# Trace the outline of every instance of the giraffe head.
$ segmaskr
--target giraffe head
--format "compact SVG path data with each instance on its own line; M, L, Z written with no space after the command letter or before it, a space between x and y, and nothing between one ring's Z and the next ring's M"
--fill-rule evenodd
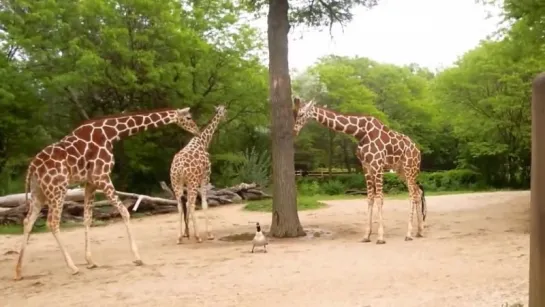
M225 106L224 105L220 105L215 107L216 115L219 117L217 118L223 119L225 118L227 111Z
M192 116L190 112L190 107L186 107L188 108L178 109L176 111L176 117L175 122L178 126L194 135L198 135L200 134L200 130L196 123L193 121Z
M294 130L294 134L296 137L309 119L313 117L313 107L316 101L312 100L306 103L301 101L299 98L294 98L294 115L295 119Z

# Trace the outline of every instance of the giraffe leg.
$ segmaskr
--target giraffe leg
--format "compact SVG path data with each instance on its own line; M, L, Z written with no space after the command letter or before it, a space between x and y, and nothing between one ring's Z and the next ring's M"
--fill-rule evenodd
M183 232L183 227L184 215L185 213L182 206L183 185L182 183L178 183L174 184L174 182L171 178L171 182L173 182L173 188L176 200L177 200L178 216L178 235L177 244L182 244Z
M93 204L96 187L92 184L86 183L85 187L84 210L83 215L85 230L85 257L87 264L87 269L92 269L97 267L96 263L92 260L90 233L90 228L92 223L93 213Z
M194 230L194 235L198 243L202 243L202 241L198 227L197 220L195 214L195 207L196 197L198 193L198 190L194 187L189 185L187 191L188 191L187 204L187 205L193 226Z
M379 224L377 232L378 236L376 244L385 244L384 236L383 209L383 171L381 167L375 174L374 178L375 186L375 190L377 202L378 216Z
M186 197L186 201L182 208L184 213L184 217L185 227L184 237L187 237L189 240L190 235L189 228L189 219L187 198Z
M139 254L138 248L134 239L131 228L130 223L130 215L127 209L121 202L115 193L115 189L113 185L109 179L107 179L97 184L97 187L101 189L106 196L110 203L116 207L123 219L126 229L130 244L131 250L135 259L133 263L138 266L143 265L143 262Z
M364 235L362 242L366 243L371 242L370 237L372 233L372 225L373 209L375 197L375 192L374 181L369 171L366 171L365 177L366 177L367 198L368 200L368 214L367 212L368 219Z
M212 233L208 214L207 212L208 208L207 199L207 195L206 191L207 189L208 179L204 179L201 185L200 191L201 197L201 205L203 213L205 217L205 227L207 235L207 239L209 240L213 240L214 239L214 235Z
M33 226L39 215L43 205L43 201L34 195L33 194L29 205L29 209L23 223L24 223L24 230L23 237L15 270L15 280L22 280L22 275L21 273L22 269L22 264L26 247L28 243Z
M415 202L417 214L417 232L416 237L423 237L424 224L423 217L423 208L424 204L422 202L422 195L423 191L421 191L415 180L414 186L415 194L415 198L412 200Z
M63 205L64 198L67 190L66 186L56 186L54 192L54 197L48 197L50 200L47 221L48 226L54 237L64 257L66 263L68 267L72 270L72 274L75 275L79 273L79 269L75 265L71 257L68 252L64 246L60 237L60 224L62 215Z
M416 184L410 181L412 180L407 180L407 184L409 192L410 203L410 207L408 220L407 233L405 239L405 241L409 241L413 240L412 234L412 230L413 226L412 225L414 217L414 213L417 208L417 202L418 202L416 198L418 196L417 191L415 191ZM418 216L418 211L417 214Z

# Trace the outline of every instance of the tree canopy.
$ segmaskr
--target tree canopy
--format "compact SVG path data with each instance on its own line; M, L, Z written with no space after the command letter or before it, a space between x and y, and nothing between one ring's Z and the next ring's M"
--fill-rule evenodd
M242 16L251 8L259 11L266 1L212 1L132 0L35 1L7 0L0 3L0 195L22 191L22 181L29 159L46 145L58 140L83 120L101 115L171 106L180 107L190 106L198 124L203 125L213 114L215 105L222 103L228 107L228 118L219 128L210 147L213 163L212 183L223 187L237 181L255 181L266 185L271 183L271 137L268 68L258 59L266 46L256 30L244 23ZM453 65L442 71L433 71L415 64L399 66L361 57L325 56L303 72L292 77L294 94L307 99L316 98L318 103L341 112L372 115L414 139L423 152L422 171L469 169L482 175L490 187L528 187L530 172L530 83L545 63L543 36L542 3L505 1L504 10L509 24L498 37L483 40L478 46L462 55ZM121 189L149 192L159 188L158 182L168 179L169 164L175 152L186 144L190 136L176 127L167 127L128 138L115 147L116 161L114 183ZM361 167L355 157L355 140L310 123L295 140L295 168L347 169L353 172L361 172ZM348 22L352 17L349 12L355 5L374 6L375 1L290 1L289 22L328 27L333 22Z

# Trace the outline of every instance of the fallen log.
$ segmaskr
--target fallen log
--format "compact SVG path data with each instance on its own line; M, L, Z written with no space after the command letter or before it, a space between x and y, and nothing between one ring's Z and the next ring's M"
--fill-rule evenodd
M17 207L25 202L25 193L19 193L15 194L0 196L0 207L5 208L12 208ZM84 189L80 188L75 189L69 189L66 194L65 200L70 201L84 201ZM28 196L29 202L31 197L29 192Z
M141 194L118 191L115 192L120 198L127 209L133 212L138 210L141 213L152 215L177 212L177 202L174 198L174 194L165 182L160 182L161 186L165 192L165 197L155 197ZM218 189L210 184L207 187L207 201L210 207L241 202L245 200L261 199L271 197L260 190L256 184L250 184L242 183L232 187ZM24 193L3 196L0 199L8 199L8 202L0 203L0 207L8 206L0 211L0 225L11 224L22 224L28 210L28 205L24 203ZM83 201L84 197L84 189L80 188L67 190L68 197L64 200L63 206L62 221L82 221L83 217L84 207ZM107 220L120 217L119 211L106 200L93 202L93 218L96 220ZM46 218L48 210L46 204L40 214L39 220ZM200 192L197 196L196 205L197 209L201 208ZM187 200L185 190L181 200L184 204ZM99 194L103 192L99 190L95 192ZM17 202L16 200L20 201L18 205L14 206Z
M349 189L345 191L345 194L348 195L367 195L367 191L365 190Z

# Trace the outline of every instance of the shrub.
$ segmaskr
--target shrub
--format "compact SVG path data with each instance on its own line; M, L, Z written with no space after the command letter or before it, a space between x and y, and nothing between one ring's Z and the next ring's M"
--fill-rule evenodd
M321 189L320 184L316 181L312 181L310 182L305 182L301 183L298 190L301 195L309 196L316 195L321 193Z
M321 190L323 194L330 195L335 195L344 194L345 190L345 185L344 187L343 183L338 180L330 180L328 181L327 181L321 185Z
M235 166L235 173L238 174L237 178L239 182L244 182L249 183L253 182L261 186L267 186L269 182L270 178L271 162L271 157L270 153L266 150L259 152L253 147L250 149L246 149L243 155L245 160L241 163Z
M480 173L471 170L461 169L454 169L454 170L431 172L421 172L418 178L418 182L423 185L426 191L449 191L472 190L482 190L486 188L486 184L483 177ZM320 187L318 194L322 194L335 195L342 194L349 189L357 189L366 190L365 176L360 173L356 174L347 174L337 175L332 177L316 178L309 177L299 178L298 182L299 186L299 191L304 195L312 195L316 190L316 186ZM407 185L394 173L384 173L383 193L394 194L402 192L407 192Z
M242 182L248 183L252 183L252 182L264 187L268 185L270 181L271 165L271 156L269 152L265 150L260 152L255 149L255 146L238 154L223 154L214 156L213 166L221 165L221 173L215 179L216 184L223 186L226 186Z

